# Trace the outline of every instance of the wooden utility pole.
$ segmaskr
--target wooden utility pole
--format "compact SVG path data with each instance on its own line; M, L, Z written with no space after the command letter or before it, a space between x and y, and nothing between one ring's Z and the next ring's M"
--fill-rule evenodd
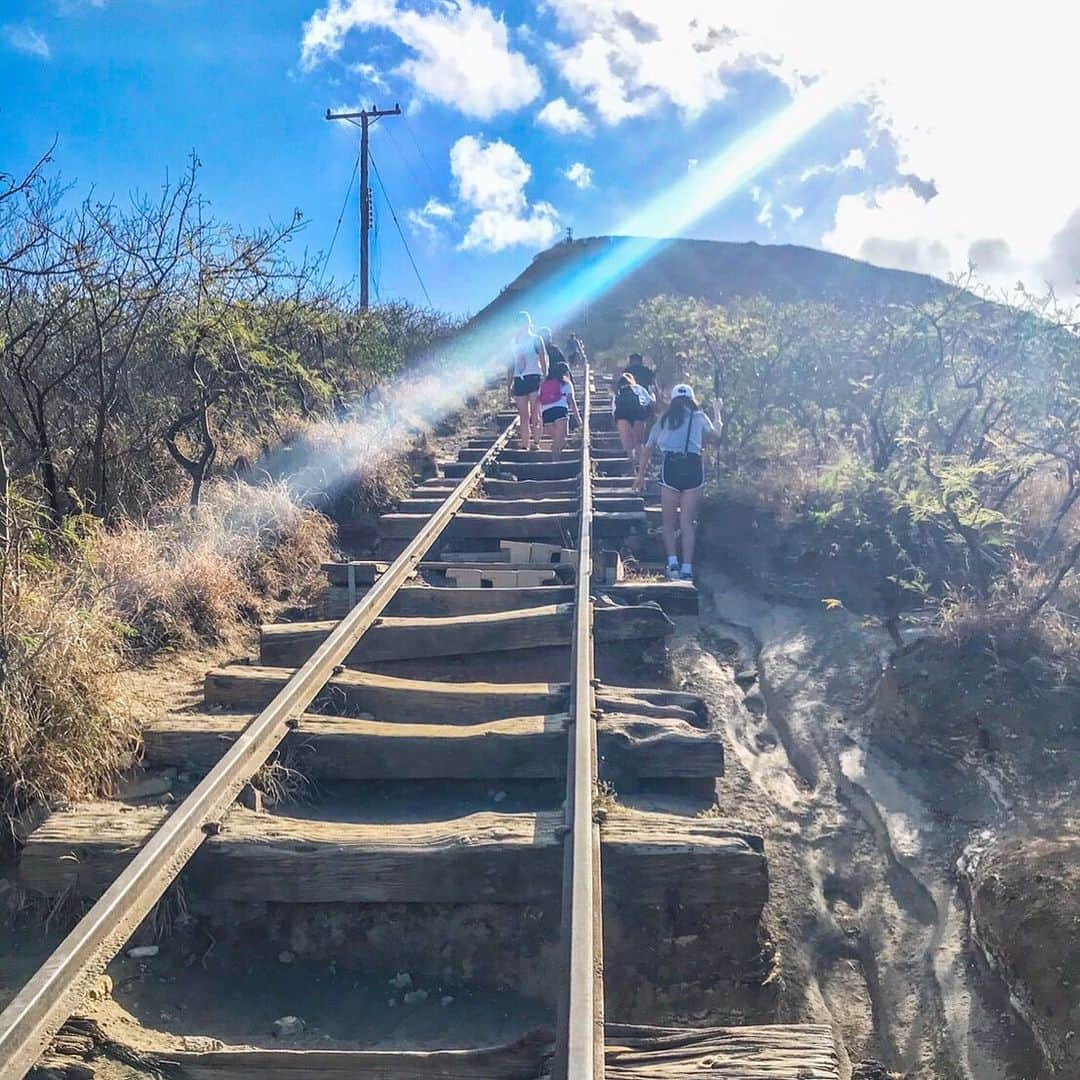
M360 255L360 310L367 310L369 303L369 235L371 227L371 199L368 180L369 171L368 160L369 126L383 116L396 116L401 114L400 106L396 104L392 110L381 110L374 106L357 112L333 113L328 109L326 113L326 120L344 120L355 124L358 119L361 131L359 165L360 187L360 233L359 237Z

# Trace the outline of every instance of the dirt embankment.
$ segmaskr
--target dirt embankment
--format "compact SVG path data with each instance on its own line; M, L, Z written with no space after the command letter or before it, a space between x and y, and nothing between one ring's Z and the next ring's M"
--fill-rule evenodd
M1046 1061L1057 1077L1080 1076L1080 824L1074 821L1055 836L1011 836L973 845L961 865L968 887L976 941L991 964L998 968L1009 986L1014 1005L1027 1019Z
M966 824L970 838L958 864L971 919L972 944L1007 985L1012 1006L1025 1018L1053 1076L1080 1076L1080 768L1080 686L1068 670L1037 655L1013 656L1001 653L990 639L959 645L927 638L893 657L876 697L871 738L922 782L919 796L955 826Z
M1038 663L947 649L940 640L898 650L881 620L811 602L798 574L790 592L782 575L732 577L713 573L703 584L709 596L701 633L681 645L677 662L689 685L710 697L728 727L727 785L736 792L726 810L765 835L772 895L766 916L776 946L779 1017L831 1022L852 1060L873 1059L904 1080L1047 1080L1046 1036L1036 1027L1034 1040L1013 1001L1024 996L1024 969L1010 955L1024 940L1002 925L997 973L980 961L980 941L991 937L992 905L974 895L975 925L970 920L968 891L957 873L957 859L986 829L1055 836L1075 799L1075 698L1063 675ZM1052 938L1049 922L1068 928L1076 912L1060 894L1076 885L1049 859L1041 864L1042 890L1014 890L1002 904L1019 923L1029 915ZM1056 1015L1076 988L1063 977L1032 988L1031 998Z

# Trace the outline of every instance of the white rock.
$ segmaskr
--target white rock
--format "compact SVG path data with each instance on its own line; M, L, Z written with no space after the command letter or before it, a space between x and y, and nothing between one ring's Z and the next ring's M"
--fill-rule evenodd
M155 945L149 945L145 946L137 946L127 950L127 957L134 959L143 959L157 956L159 953L159 946Z
M172 781L165 777L155 777L151 776L123 785L119 793L121 798L136 799L160 796L168 792L172 786Z
M454 998L448 995L441 998L441 1006L446 1007L453 1003Z
M290 965L294 962L295 958L294 954L288 950L283 950L278 955L279 962L286 965Z
M419 1003L428 999L428 992L422 989L418 989L405 994L403 998L404 1004L409 1005Z
M273 1037L278 1038L293 1038L299 1035L305 1030L306 1024L302 1018L293 1015L289 1015L276 1019L273 1024Z
M405 972L394 975L389 981L389 984L396 989L405 989L410 988L413 984L411 974Z
M504 791L496 791L492 797L494 802L498 803L504 801L508 794Z

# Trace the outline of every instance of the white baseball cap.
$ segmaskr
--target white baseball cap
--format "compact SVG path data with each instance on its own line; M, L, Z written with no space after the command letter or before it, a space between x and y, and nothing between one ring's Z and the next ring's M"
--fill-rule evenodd
M694 392L691 386L685 383L681 383L674 386L671 393L672 398L681 397L687 397L692 399L694 396Z

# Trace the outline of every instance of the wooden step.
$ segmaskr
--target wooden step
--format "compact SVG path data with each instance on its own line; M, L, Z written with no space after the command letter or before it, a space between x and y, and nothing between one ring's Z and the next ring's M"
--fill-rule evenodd
M487 476L482 483L485 496L491 498L507 497L514 498L525 498L543 496L555 497L567 495L577 495L580 491L580 476L576 475L561 479L517 480L503 480ZM632 483L632 477L613 477L593 476L592 483L594 493L599 494L614 490L620 493L629 489ZM436 477L422 482L416 486L415 491L420 492L436 490L452 491L456 485L453 481L443 477Z
M496 479L510 479L499 474L510 473L517 480L562 480L580 476L580 463L576 461L560 462L538 461L529 463L507 463L493 467ZM634 471L629 461L622 457L611 459L604 459L594 462L600 478L626 478L626 483L632 477ZM438 466L444 478L461 479L475 466L471 462L443 462Z
M420 716L441 723L469 723L527 715L558 713L567 709L567 685L563 683L453 683L399 678L345 669L335 674L313 704L313 711L324 713L368 713L386 722L413 722ZM204 698L207 705L238 709L263 709L294 674L294 669L243 665L234 665L210 670L204 679ZM617 711L630 711L621 704Z
M573 585L556 584L525 587L515 585L507 587L475 587L405 586L395 595L385 610L388 616L409 617L451 616L510 611L548 605L574 602ZM697 614L699 594L691 582L648 581L635 579L611 584L595 582L593 593L607 596L622 605L658 603L667 616ZM323 617L329 619L344 617L354 602L363 598L366 588L357 589L352 600L346 587L331 584L324 592L320 605ZM466 568L481 578L491 578L493 574L550 574L547 569L504 569L502 564L494 563Z
M538 903L557 900L561 889L564 812L506 813L483 811L441 821L389 821L317 820L254 812L238 807L229 812L218 833L208 836L185 869L184 882L202 898L256 903ZM767 864L760 838L726 828L715 819L643 812L616 807L601 822L601 862L605 902L638 904L720 905L729 910L760 911L768 896ZM164 807L119 808L114 802L95 802L52 813L29 837L18 864L21 881L28 890L48 896L98 897L171 811Z
M578 513L580 505L579 497L548 498L494 499L474 499L466 501L462 512L475 514L526 515L534 513ZM594 499L594 509L606 512L645 512L645 503L641 496L613 496L597 495ZM432 514L438 509L443 500L435 498L408 498L401 501L397 507L398 512Z
M557 585L519 588L458 588L427 586L407 586L397 592L386 609L386 615L400 617L445 617L510 611L573 602L574 590L572 586ZM329 586L322 604L326 618L342 617L349 608L349 590L343 587ZM364 590L357 592L357 600L363 598Z
M525 464L551 462L581 462L581 448L562 449L558 459L552 459L552 450L546 449L527 451L516 449L505 449L498 454L499 465L511 468L518 464ZM487 451L482 449L473 449L465 447L457 451L457 461L475 464L483 458ZM591 453L594 458L600 458L624 456L621 446L617 451L609 446L597 445L591 447Z
M574 604L551 604L508 612L499 611L482 614L419 618L380 617L351 651L346 662L354 665L368 662L467 655L568 645L573 632ZM265 666L301 666L337 625L333 620L263 625L260 634L260 663ZM656 605L617 606L596 608L594 619L594 637L597 642L635 641L646 642L662 639L674 633L674 625Z
M478 780L565 779L567 715L521 717L471 724L404 723L304 714L282 744L284 760L310 780ZM720 733L704 731L681 720L643 718L627 714L603 714L596 725L601 777L607 779L630 777L641 779L712 779L723 775L724 755ZM149 724L143 733L145 764L154 767L179 766L208 772L254 715L215 713L174 714Z
M544 462L552 461L550 450L532 451L526 451L512 448L508 448L501 451L498 456L499 462L504 465L510 464ZM457 462L463 462L474 463L482 459L487 451L480 449L472 449L465 447L457 451ZM581 449L563 449L558 460L562 462L579 463L581 458Z
M578 523L578 513L531 514L516 516L462 513L454 517L441 534L442 539L455 538L538 540L574 536ZM641 511L619 512L597 511L593 516L593 535L597 537L620 537L635 529L646 528L646 513ZM429 520L429 514L390 513L380 517L378 524L379 538L389 540L411 540Z
M109 1025L96 1041L129 1047L136 1061L140 1055L173 1063L185 1080L318 1080L338 1078L366 1080L548 1080L554 1035L540 1029L508 1044L471 1049L413 1051L395 1050L307 1050L225 1044L208 1039L206 1049L192 1050L192 1039L141 1029L133 1017L129 1022ZM605 1024L605 1080L688 1080L703 1076L719 1080L840 1080L842 1074L834 1032L829 1025L761 1025L719 1028L679 1028Z
M144 1030L133 1020L119 1024L110 1022L95 1041L130 1051L131 1060L140 1061L152 1055L152 1059L167 1061L176 1075L186 1080L529 1080L550 1075L543 1068L552 1055L553 1033L540 1029L511 1044L441 1050L406 1050L294 1049L225 1044L217 1039L198 1040Z
M516 480L562 480L580 477L580 460L562 462L540 461L541 462L508 464L492 466L498 479L501 472L512 473ZM463 478L474 467L473 463L448 461L439 463L439 468L443 477L456 480Z

